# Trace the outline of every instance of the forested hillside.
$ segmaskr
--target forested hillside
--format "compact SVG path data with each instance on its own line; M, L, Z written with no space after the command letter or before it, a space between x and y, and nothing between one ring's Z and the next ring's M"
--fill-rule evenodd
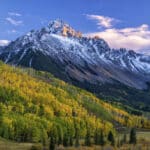
M105 137L111 130L114 135L116 132L113 123L118 122L122 125L130 127L146 128L150 128L150 122L146 118L133 115L131 115L125 111L115 107L97 98L92 94L81 89L75 87L55 78L49 73L41 72L30 69L21 69L11 66L9 66L0 62L0 136L12 140L26 142L45 142L46 140L52 133L56 135L60 145L63 141L63 139L68 142L74 139L84 138L88 133L93 138L95 131L99 130L103 130Z
M104 99L110 102L119 102L127 108L128 112L137 115L142 115L141 111L150 112L149 100L150 94L150 56L145 55L137 53L132 50L128 50L124 48L118 49L112 49L105 40L97 36L89 37L77 31L68 24L63 21L58 19L49 22L47 26L37 30L32 30L26 34L20 36L15 40L11 42L6 46L1 48L0 53L0 60L1 60L8 64L25 67L33 68L37 70L50 72L52 74L57 78L93 93L97 95L100 99ZM134 109L128 109L130 106Z

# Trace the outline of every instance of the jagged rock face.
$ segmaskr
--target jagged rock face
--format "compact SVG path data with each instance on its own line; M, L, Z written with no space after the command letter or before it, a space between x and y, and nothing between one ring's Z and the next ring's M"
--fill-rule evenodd
M37 69L51 72L56 76L66 81L71 82L73 80L77 82L84 83L84 82L95 85L96 84L103 84L107 83L116 84L119 82L131 87L139 89L144 89L148 86L146 83L150 81L150 57L140 54L138 54L133 51L128 51L124 49L114 50L109 48L108 44L102 39L96 37L92 38L85 37L79 32L77 32L67 24L62 21L55 20L57 21L50 22L48 26L37 31L32 30L32 31L12 42L7 46L0 50L0 57L5 63L9 63L15 65L20 65Z

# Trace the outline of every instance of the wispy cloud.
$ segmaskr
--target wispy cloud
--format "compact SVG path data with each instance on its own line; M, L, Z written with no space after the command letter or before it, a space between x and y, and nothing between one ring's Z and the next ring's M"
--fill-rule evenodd
M7 40L0 40L0 46L5 46L9 44L11 42Z
M86 15L88 19L95 20L97 21L98 28L99 27L109 28L112 27L114 23L118 22L119 20L109 17L105 16L97 15L87 15L89 14Z
M11 16L21 17L22 15L22 14L15 12L8 12L8 15Z
M6 21L15 26L18 26L23 24L23 21L21 20L17 20L10 17L8 17L7 16Z
M48 24L48 20L42 20L41 18L41 25L45 25Z
M14 29L10 30L7 30L7 33L10 34L14 34L18 33L18 31Z

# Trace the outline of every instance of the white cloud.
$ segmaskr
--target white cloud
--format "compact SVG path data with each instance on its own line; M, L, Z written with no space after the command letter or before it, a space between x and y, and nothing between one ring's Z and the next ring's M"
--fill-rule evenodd
M11 24L15 26L18 26L23 24L23 21L21 20L16 20L10 17L7 17L6 20L7 21Z
M89 36L100 36L98 37L102 38L107 41L109 45L113 48L123 48L132 49L140 52L142 50L146 50L150 49L150 30L148 25L144 24L138 27L132 28L115 29L117 28L107 29L103 31L99 32L98 32L87 34Z
M0 40L0 46L5 46L9 44L11 42L7 40Z
M113 28L113 23L118 21L117 20L117 19L112 18L103 16L95 15L88 15L86 16L90 19L94 19L98 21L97 25L99 26L97 27L105 27L105 29L103 31L91 33L86 34L84 35L91 36L98 36L101 38L102 38L107 41L111 48L119 49L120 48L132 49L133 50L144 53L149 53L150 55L150 29L149 25L145 24L143 24L137 27L129 27L118 29L114 27Z
M97 22L98 27L102 27L109 28L113 26L113 23L120 21L119 20L105 16L97 15L86 15L88 19L96 20Z
M8 15L13 16L19 17L22 16L20 13L12 12L8 12Z
M7 33L10 34L14 34L18 32L17 30L13 29L11 30L7 30Z
M14 30L11 30L12 33L16 33L17 31L13 29Z

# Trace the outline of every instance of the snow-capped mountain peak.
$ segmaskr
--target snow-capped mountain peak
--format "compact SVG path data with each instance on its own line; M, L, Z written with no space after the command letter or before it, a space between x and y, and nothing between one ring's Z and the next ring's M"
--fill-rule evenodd
M0 58L7 63L18 65L33 67L33 68L51 72L58 77L65 80L76 80L83 83L87 82L91 84L108 83L120 82L126 85L140 89L148 87L146 83L150 81L150 57L145 55L135 53L134 51L128 51L124 49L115 50L110 48L106 41L97 37L89 38L91 37L85 37L79 32L78 32L64 22L60 20L56 20L50 22L47 26L41 29L36 31L32 30L24 36L20 37L15 41L10 43L8 46L1 50Z
M63 35L62 36L74 37L78 37L78 38L82 36L81 32L78 32L76 31L66 23L64 21L57 19L58 20L50 21L50 23L49 23L47 28L44 28L50 33Z

